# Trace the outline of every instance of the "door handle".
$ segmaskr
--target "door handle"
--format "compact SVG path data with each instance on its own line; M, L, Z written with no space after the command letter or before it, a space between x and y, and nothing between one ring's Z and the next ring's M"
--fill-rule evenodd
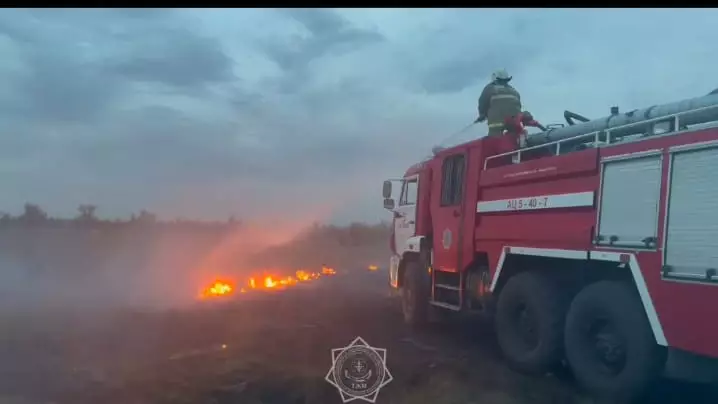
M415 221L413 220L411 220L407 222L409 223L407 224L411 225L415 224Z
M454 210L453 213L453 217L456 218L460 217L460 212L458 210Z

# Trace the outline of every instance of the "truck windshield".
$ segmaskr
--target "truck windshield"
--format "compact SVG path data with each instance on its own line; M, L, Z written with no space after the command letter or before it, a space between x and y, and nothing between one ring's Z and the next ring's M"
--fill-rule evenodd
M400 205L412 205L416 204L417 198L418 183L416 179L412 179L405 182L402 190L402 194L400 200Z

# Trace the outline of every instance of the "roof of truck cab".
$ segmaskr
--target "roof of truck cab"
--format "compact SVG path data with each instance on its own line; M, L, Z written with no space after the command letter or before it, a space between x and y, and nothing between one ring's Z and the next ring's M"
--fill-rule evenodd
M415 175L419 174L425 167L427 163L430 159L428 159L413 165L408 168L404 175L404 178Z
M456 150L463 148L471 144L479 143L483 138L472 139L472 140L438 150L439 151L432 151L432 155L424 159L424 160L409 167L404 175L406 177L419 174L426 166L429 162L438 156L445 154L449 154Z

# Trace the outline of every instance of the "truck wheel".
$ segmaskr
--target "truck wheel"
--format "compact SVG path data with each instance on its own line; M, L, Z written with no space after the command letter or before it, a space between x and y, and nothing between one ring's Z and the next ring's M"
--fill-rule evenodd
M402 290L402 307L405 323L411 326L420 326L426 324L428 317L429 293L428 276L419 263L415 261L409 261L406 265Z
M563 357L563 329L566 310L568 305L564 293L551 278L536 272L524 272L510 278L499 294L495 317L498 342L507 360L513 369L529 373L544 373L559 365Z
M592 394L617 400L634 400L647 391L651 384L660 378L666 359L666 351L656 343L641 301L626 283L614 281L601 281L588 286L578 293L570 306L565 326L565 342L567 359L577 380Z

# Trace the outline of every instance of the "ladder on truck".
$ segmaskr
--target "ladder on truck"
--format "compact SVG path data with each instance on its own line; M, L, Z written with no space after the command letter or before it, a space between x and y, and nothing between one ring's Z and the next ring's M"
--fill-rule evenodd
M452 272L437 270L430 266L431 282L431 294L430 305L455 311L461 311L464 305L464 291L465 275L463 271Z

